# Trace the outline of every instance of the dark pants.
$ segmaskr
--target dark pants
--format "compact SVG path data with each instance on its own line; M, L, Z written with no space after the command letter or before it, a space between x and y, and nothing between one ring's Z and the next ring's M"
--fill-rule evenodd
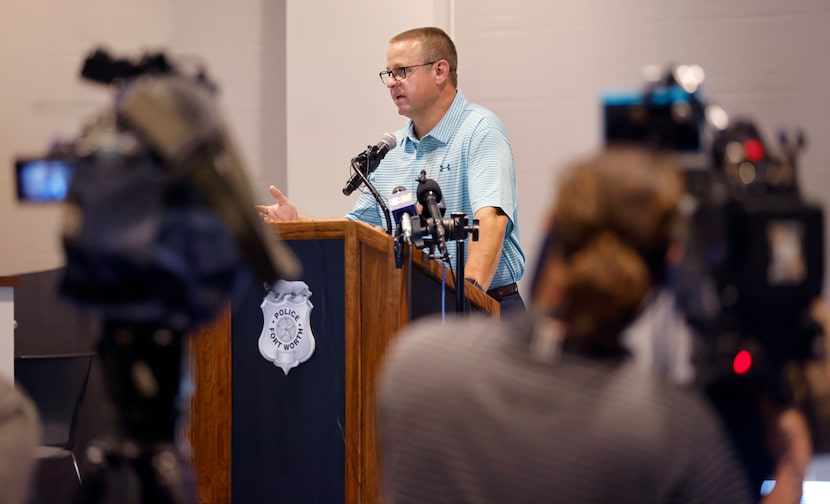
M515 313L526 311L526 307L518 291L514 293L506 296L498 300L500 307L501 317Z

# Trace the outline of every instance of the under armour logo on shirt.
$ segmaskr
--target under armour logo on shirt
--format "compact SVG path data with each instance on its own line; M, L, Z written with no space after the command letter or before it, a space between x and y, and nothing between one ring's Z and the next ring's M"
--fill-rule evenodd
M451 169L451 165L449 164L448 163L445 167L442 163L439 167L439 172L450 171Z

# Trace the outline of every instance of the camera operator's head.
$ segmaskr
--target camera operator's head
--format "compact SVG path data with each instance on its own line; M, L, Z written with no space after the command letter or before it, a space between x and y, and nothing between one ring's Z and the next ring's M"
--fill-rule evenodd
M566 347L585 353L601 355L617 354L621 351L617 335L636 315L644 298L652 286L664 280L666 262L681 222L679 203L684 193L683 180L672 157L645 149L632 147L612 147L569 168L561 182L551 215L549 228L533 287L533 303L538 308L554 311L566 325Z

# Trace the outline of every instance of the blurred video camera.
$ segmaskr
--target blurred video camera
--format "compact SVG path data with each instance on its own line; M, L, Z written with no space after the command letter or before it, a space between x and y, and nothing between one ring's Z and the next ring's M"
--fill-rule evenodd
M772 465L764 439L762 415L784 405L798 405L808 414L817 451L830 452L830 397L818 397L819 391L827 388L825 375L810 372L810 365L824 357L822 332L810 315L810 307L821 295L824 272L823 210L802 197L798 179L798 155L805 145L804 134L780 135L778 149L771 148L751 119L731 121L721 108L705 103L701 87L705 76L701 67L683 65L666 68L648 68L643 90L608 92L603 97L605 143L637 143L673 151L684 170L688 195L683 210L688 214L684 259L669 275L679 304L689 324L699 335L695 361L696 378L723 417L749 470L757 479L769 475Z
M271 282L292 276L298 267L291 253L272 235L265 233L258 218L245 171L218 108L215 85L202 68L187 69L162 53L148 53L133 59L116 59L100 48L85 58L80 76L89 81L109 85L115 95L112 108L99 114L73 139L53 145L46 156L16 160L18 199L25 202L63 201L66 206L62 236L67 265L60 290L69 299L101 313L104 319L185 329L208 320L221 309L243 273L252 272L260 281Z
M164 504L183 504L199 501L187 459L177 445L177 426L184 399L185 339L190 331L216 317L246 282L253 279L268 284L295 276L299 267L294 255L259 220L243 166L217 107L216 88L201 68L191 72L159 53L149 53L137 59L115 59L101 49L86 58L80 75L88 80L109 85L114 95L113 106L99 115L72 140L55 144L44 157L19 159L16 164L18 198L25 202L63 201L65 206L62 239L66 264L60 288L63 297L100 315L101 331L98 349L106 385L118 411L116 440L95 441L88 451L91 468L77 501L85 503L116 502L156 502ZM123 483L138 480L138 485Z

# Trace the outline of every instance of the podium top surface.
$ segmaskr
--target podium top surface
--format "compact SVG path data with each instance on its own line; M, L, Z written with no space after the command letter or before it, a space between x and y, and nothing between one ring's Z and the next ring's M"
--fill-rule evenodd
M280 222L271 224L273 231L283 240L330 240L345 239L350 233L354 233L361 241L370 242L379 248L386 248L390 254L394 253L394 238L386 233L384 229L362 222L342 218L321 220ZM479 309L498 317L500 313L499 303L480 289L472 288L464 288L465 298L474 306ZM429 259L421 252L413 249L411 254L413 266L440 282L444 266L442 262ZM455 279L453 275L447 275L446 284L451 289L455 290Z

